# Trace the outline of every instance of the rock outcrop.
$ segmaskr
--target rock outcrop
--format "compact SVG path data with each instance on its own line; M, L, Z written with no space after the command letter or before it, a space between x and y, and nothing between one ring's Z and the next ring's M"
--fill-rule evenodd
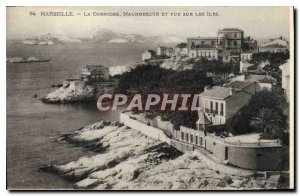
M40 169L44 171L52 172L74 183L73 187L77 189L84 189L145 190L159 190L170 189L179 190L183 189L202 190L215 190L219 189L224 190L241 189L263 189L263 187L259 186L253 177L241 177L233 175L229 175L222 172L210 169L200 153L196 152L192 152L184 154L166 143L149 138L140 132L127 127L122 124L117 122L101 121L77 130L73 133L62 136L59 140L74 145L83 147L96 152L94 156L87 156L63 165L51 165Z
M92 101L95 96L95 90L93 86L85 85L83 85L76 89L75 90L69 86L63 86L48 94L41 100L45 103L57 103L64 104L62 103L82 102Z

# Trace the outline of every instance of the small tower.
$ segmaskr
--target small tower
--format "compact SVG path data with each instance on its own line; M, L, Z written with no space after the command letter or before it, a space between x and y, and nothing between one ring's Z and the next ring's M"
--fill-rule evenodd
M196 123L197 129L201 131L204 131L206 136L206 126L212 124L212 123L206 115L201 107L199 107L198 110L198 117L199 117L197 122Z

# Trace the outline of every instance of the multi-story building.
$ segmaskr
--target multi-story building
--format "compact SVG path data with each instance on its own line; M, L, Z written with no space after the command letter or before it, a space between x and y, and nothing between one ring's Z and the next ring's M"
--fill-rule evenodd
M205 86L205 90L199 96L199 105L203 110L206 117L210 120L213 125L218 125L225 124L227 119L231 118L239 109L246 105L257 90L256 82L243 82L239 81L232 84L227 87L214 86L210 88Z
M204 57L210 60L216 59L220 59L225 62L235 61L239 61L241 52L243 47L244 37L244 32L237 28L225 28L218 31L217 37L198 37L188 38L187 48L189 57L192 58L200 57Z
M194 58L201 57L206 58L209 60L218 59L217 40L217 38L215 37L197 37L195 38L188 38L188 45L187 43L188 51L188 55L190 58Z
M237 28L225 28L218 31L218 47L220 50L220 56L224 62L235 61L239 61L240 59L240 53L241 53L244 40L244 32L241 30Z

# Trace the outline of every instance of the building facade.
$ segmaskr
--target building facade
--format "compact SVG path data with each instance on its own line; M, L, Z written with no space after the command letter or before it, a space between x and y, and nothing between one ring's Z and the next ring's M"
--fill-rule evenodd
M289 48L289 44L287 40L286 40L282 37L278 37L280 38L271 39L267 41L260 45L259 50L259 52L268 52L272 53L287 52Z
M252 54L255 52L251 51L245 51L241 52L241 61L251 61L252 59Z
M203 93L199 94L199 104L200 108L202 108L205 115L211 122L214 125L220 125L225 124L227 119L231 118L238 110L250 102L249 101L255 92L255 87L256 89L255 83L247 83L239 86L219 87L221 86L206 87Z
M100 82L101 81L110 79L109 78L109 68L101 65L86 65L86 67L82 69L81 78L84 81L88 83Z
M187 39L187 45L188 55L190 58L203 57L209 59L209 60L218 59L222 60L224 62L239 61L244 42L244 32L237 28L225 28L219 30L216 37L192 37Z
M289 59L287 62L280 66L280 68L282 71L282 89L284 89L287 99L288 102L290 98L290 64Z

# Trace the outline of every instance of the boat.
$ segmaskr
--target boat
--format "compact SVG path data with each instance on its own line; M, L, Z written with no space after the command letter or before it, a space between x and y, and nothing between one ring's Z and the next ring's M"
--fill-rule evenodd
M49 62L52 60L46 59L40 59L36 57L30 56L32 57L27 57L29 58L25 59L22 57L17 57L7 58L7 61L13 63L26 63L41 62Z

